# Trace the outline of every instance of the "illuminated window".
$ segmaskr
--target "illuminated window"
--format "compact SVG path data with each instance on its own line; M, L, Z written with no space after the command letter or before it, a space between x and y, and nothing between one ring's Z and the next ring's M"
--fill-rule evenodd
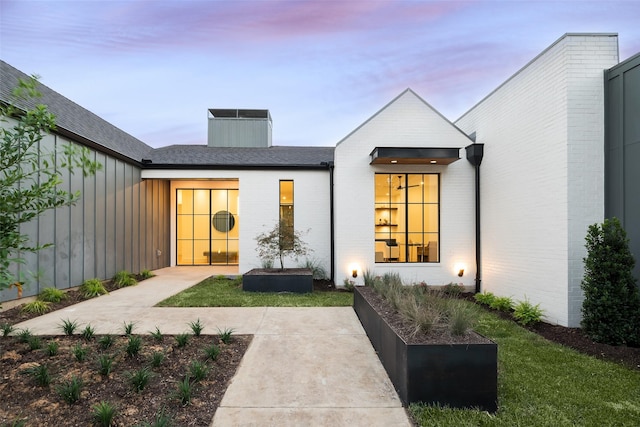
M423 262L439 262L439 174L399 174L375 174L375 262L380 263L398 262L402 263Z
M279 215L280 227L282 227L281 233L281 237L283 240L281 243L284 248L290 249L292 244L290 237L293 236L294 230L294 185L293 180L280 180L279 203Z

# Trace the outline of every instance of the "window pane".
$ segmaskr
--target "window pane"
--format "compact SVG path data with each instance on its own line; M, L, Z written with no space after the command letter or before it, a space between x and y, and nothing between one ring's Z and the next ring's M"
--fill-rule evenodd
M208 214L206 215L193 215L194 229L193 234L195 239L209 239L210 219L211 218Z
M177 189L177 214L193 214L193 190Z
M177 215L177 239L193 239L193 215Z
M199 265L204 265L209 264L209 258L211 254L209 250L209 240L193 240L194 250L194 264Z
M177 264L182 265L189 265L193 264L193 240L177 240Z
M193 214L209 214L210 208L210 190L193 190L194 194L194 209Z
M407 181L408 203L423 203L423 190L424 184L423 179L423 175L419 174L412 174L407 177Z
M425 211L424 220L424 231L431 233L437 233L439 228L438 219L438 205L434 204L424 205L424 213Z
M420 204L411 204L407 206L408 212L408 232L413 233L417 232L419 233L423 232L423 224L424 220L423 210L424 205Z
M425 174L423 177L424 186L423 184L424 198L424 203L439 203L438 190L438 175L432 174Z

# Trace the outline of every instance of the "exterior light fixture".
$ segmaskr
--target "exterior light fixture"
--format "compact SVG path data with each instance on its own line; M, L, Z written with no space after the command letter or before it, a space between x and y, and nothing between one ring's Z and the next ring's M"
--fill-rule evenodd
M461 277L464 275L464 269L461 268L458 273L458 276Z
M353 278L357 278L357 269L353 269L355 270L352 270L352 276Z
M463 262L460 262L455 264L453 270L454 274L457 274L458 277L463 277L466 266Z

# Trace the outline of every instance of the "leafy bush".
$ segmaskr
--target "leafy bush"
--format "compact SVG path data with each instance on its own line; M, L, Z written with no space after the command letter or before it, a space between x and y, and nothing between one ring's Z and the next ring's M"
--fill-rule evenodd
M50 305L51 303L46 301L36 300L31 302L24 304L21 311L27 313L31 313L40 315L46 313L51 309Z
M516 304L514 309L513 316L519 323L526 326L540 322L542 319L543 311L538 304L534 305L527 300L521 301Z
M69 404L72 404L78 401L80 398L83 383L81 379L75 376L74 376L69 380L64 382L56 387L56 391L63 400Z
M39 300L47 302L56 303L61 301L67 297L64 291L51 287L47 287L42 290L38 296Z
M300 264L300 268L310 269L312 272L313 279L319 280L323 280L328 278L327 272L324 266L318 260L312 259L307 258L304 263Z
M481 293L474 294L474 298L478 303L489 306L493 303L495 299L495 295L490 292L485 292Z
M600 225L594 224L589 227L586 239L587 256L584 260L585 272L581 285L584 292L582 329L595 341L614 345L625 344L640 344L640 296L632 273L635 262L629 248L629 240L618 219L607 219Z
M349 292L353 292L355 287L355 282L352 280L348 278L345 278L343 281L343 287Z
M175 340L178 348L180 348L185 347L188 342L189 338L189 335L185 333L181 334L179 334L175 336Z
M454 296L458 296L463 293L464 289L463 285L461 284L454 283L450 283L442 287L442 292L443 292L447 295Z
M134 391L139 392L143 390L146 387L153 376L153 373L146 367L127 373L128 380Z
M503 311L508 312L512 310L513 308L513 302L512 298L508 297L495 297L491 303L490 302L489 307L495 310Z
M24 370L22 373L26 374L32 377L40 387L48 387L52 380L52 378L47 366L45 365L35 365Z
M190 322L189 325L192 331L194 336L200 336L205 326L201 323L199 318L194 322Z
M138 282L132 274L125 270L123 270L116 273L112 280L114 285L119 288L137 285Z
M140 272L140 277L145 280L155 276L150 270L146 269Z
M65 335L69 336L73 335L78 326L77 321L71 321L67 319L62 321L62 322L59 326L64 333Z
M102 282L98 279L94 278L95 279L88 279L80 286L79 290L83 297L86 299L97 297L108 293Z
M117 412L116 408L108 402L102 401L92 407L92 415L94 420L97 425L104 427L108 427L113 424L113 420Z
M142 339L138 336L129 336L129 337L125 350L128 356L132 357L138 354L140 351L142 347Z
M232 335L235 329L231 328L226 328L223 330L218 329L218 332L220 340L225 344L229 344L232 340Z

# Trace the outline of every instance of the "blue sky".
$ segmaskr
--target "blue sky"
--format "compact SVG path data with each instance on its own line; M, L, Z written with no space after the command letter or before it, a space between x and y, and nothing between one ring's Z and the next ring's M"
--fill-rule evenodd
M640 1L440 1L338 0L134 1L0 1L0 58L23 72L40 75L44 84L154 147L176 144L206 144L207 108L268 108L273 116L273 145L317 145L332 146L405 89L410 87L452 122L566 32L618 33L621 61L640 51Z

